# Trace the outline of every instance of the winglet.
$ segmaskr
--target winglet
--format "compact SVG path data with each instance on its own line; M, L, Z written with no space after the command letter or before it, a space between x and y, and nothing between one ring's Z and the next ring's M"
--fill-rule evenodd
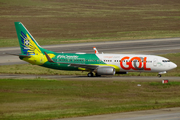
M44 52L48 61L51 62L55 63L54 62L51 58L50 58L46 52Z
M99 54L98 49L97 51L96 47L93 47L94 51L95 49L95 54Z

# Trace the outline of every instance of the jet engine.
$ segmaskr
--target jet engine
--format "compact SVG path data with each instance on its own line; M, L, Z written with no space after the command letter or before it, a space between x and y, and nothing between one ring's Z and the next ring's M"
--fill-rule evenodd
M99 75L114 75L115 73L115 68L111 67L98 67L95 71L96 74Z

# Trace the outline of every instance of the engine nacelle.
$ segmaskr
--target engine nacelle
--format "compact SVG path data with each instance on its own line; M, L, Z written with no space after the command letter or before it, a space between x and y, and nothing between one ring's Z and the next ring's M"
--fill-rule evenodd
M99 67L94 71L99 75L114 75L115 73L115 68L111 67Z

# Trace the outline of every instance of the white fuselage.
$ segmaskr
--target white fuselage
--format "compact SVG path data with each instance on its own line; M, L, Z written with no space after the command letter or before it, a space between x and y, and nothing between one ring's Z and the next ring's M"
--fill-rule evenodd
M101 60L107 64L109 64L117 66L119 68L119 72L158 72L162 74L168 71L177 67L178 66L174 63L169 61L169 59L163 57L152 55L144 55L136 54L138 55L128 54L96 54L100 60Z

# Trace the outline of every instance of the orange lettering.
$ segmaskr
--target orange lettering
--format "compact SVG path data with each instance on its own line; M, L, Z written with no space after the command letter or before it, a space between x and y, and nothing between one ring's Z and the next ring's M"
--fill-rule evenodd
M146 68L146 61L147 57L144 57L144 70L151 70L151 68Z
M137 57L133 57L130 61L134 62L132 61L134 60L138 60L139 64L138 68L142 68L142 63L141 58ZM135 68L132 64L131 62L131 67L133 70L137 70L137 68Z
M124 60L128 60L129 58L130 57L125 57L121 59L120 63L121 67L125 70L130 70L131 68L131 63L130 62L126 62L126 65L129 65L127 68L123 66L123 62Z
M127 70L133 69L134 70L144 70L142 69L147 70L151 70L151 68L147 68L146 65L146 61L147 57L144 57L144 58L143 62L144 60L143 65L142 67L142 61L140 57L135 57L131 58L132 59L130 61L126 61L126 65L129 67L124 67L123 62L125 60L129 60L130 58L130 57L123 57L120 62L120 67L121 65L122 69ZM137 62L139 63L139 66L137 66ZM134 67L133 65L133 61L134 61ZM133 60L138 60L136 61Z

